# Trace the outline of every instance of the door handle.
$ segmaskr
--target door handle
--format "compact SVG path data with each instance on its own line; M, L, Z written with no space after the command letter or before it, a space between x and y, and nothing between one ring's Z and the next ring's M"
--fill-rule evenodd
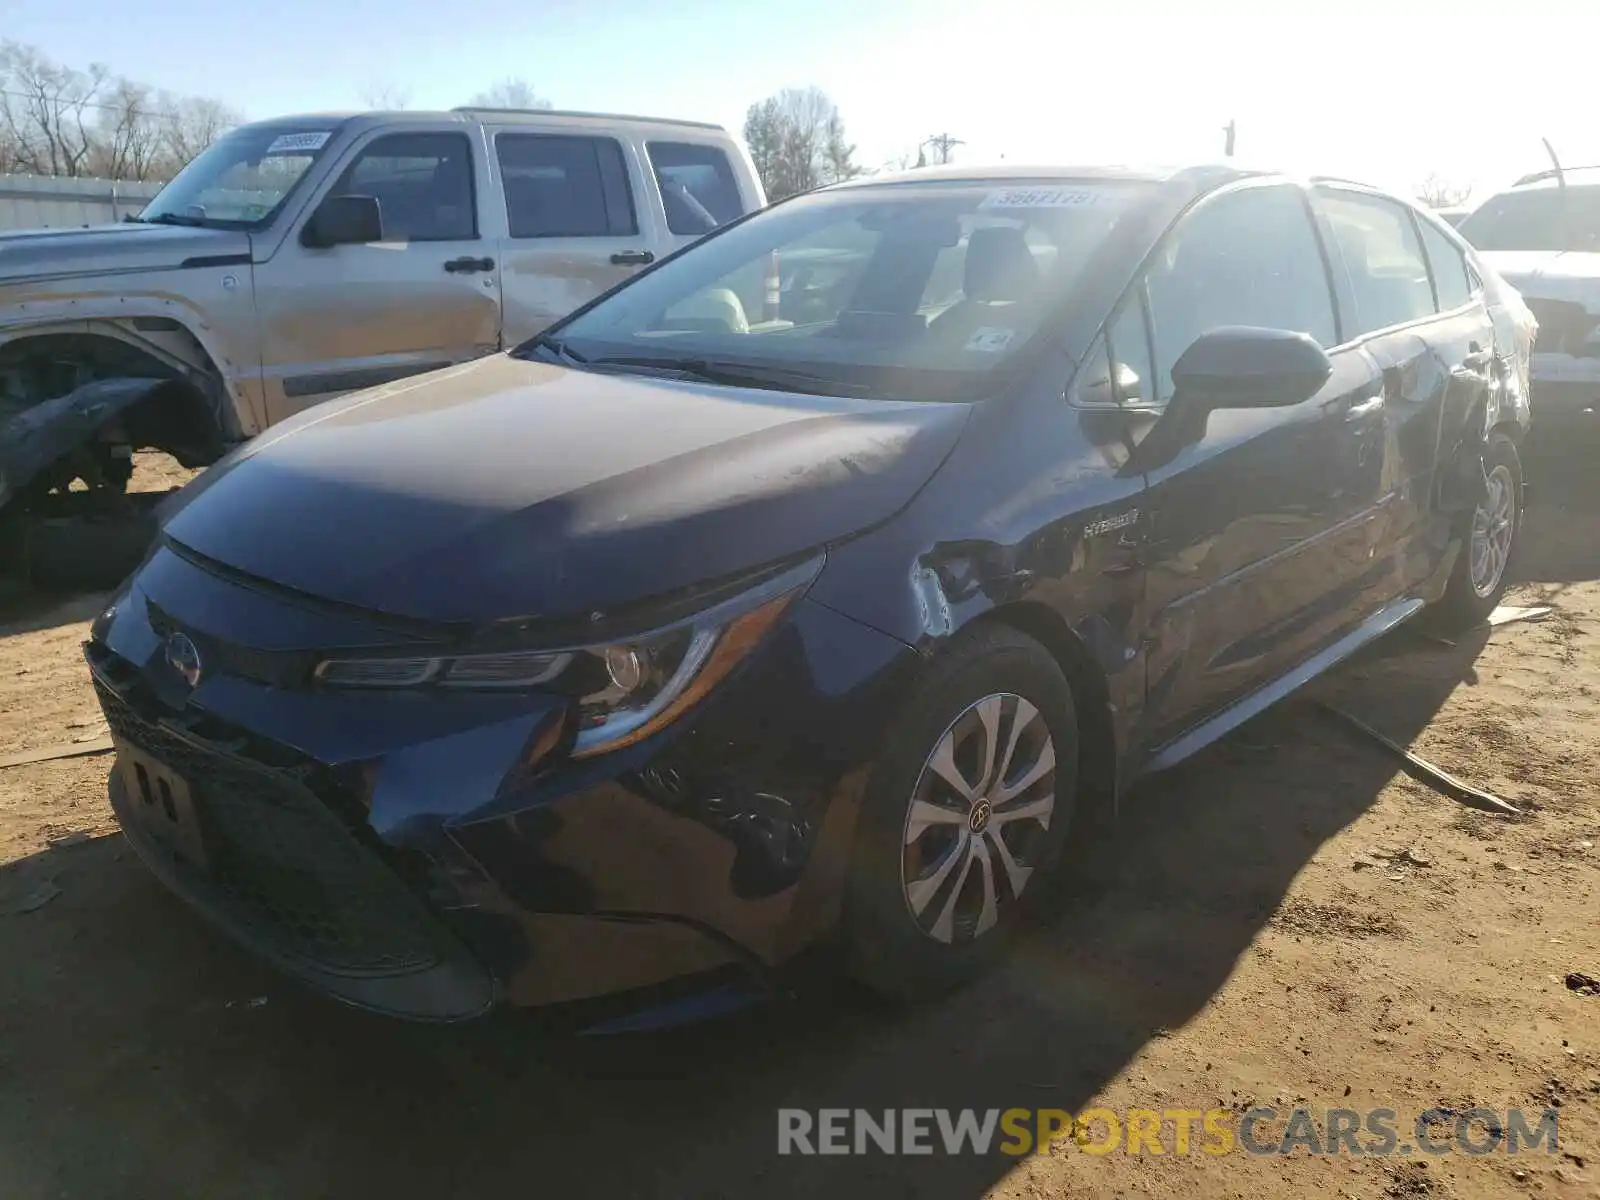
M627 250L614 253L610 257L610 263L617 265L647 265L655 261L655 255L650 250Z
M487 257L476 257L466 256L447 261L443 264L445 272L454 273L468 273L493 270L495 266L494 258Z

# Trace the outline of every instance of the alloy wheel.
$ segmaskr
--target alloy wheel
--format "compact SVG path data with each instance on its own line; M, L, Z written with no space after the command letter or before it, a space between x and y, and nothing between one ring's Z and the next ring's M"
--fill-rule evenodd
M993 693L969 705L944 732L922 768L903 826L902 889L911 917L926 935L944 944L966 942L986 934L1020 898L1037 866L1037 851L1054 813L1057 795L1055 746L1046 721L1031 702L1013 693Z
M1499 586L1507 565L1515 530L1516 508L1515 482L1510 471L1505 465L1496 465L1486 478L1486 494L1474 513L1470 542L1470 584L1479 598L1488 598Z

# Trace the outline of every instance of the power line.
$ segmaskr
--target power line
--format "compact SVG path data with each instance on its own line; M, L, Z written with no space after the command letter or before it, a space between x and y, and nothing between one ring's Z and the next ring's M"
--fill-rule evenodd
M954 147L965 144L961 139L955 138L951 133L946 132L931 136L924 141L923 146L931 146L935 152L939 163L948 164Z
M127 106L101 101L82 101L44 98L32 93L0 89L0 97L5 97L36 102L42 100L62 109L73 110L81 108L118 112L126 110ZM144 115L178 120L182 114L171 110L143 109Z

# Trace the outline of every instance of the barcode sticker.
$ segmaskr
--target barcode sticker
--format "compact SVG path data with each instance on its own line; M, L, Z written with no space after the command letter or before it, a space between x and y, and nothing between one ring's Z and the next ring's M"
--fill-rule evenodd
M319 131L281 135L273 140L264 153L268 155L313 152L319 150L325 145L331 135L329 131Z

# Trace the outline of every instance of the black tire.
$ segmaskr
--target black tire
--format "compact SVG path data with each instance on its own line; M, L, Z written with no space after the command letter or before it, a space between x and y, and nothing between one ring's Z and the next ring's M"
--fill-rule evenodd
M906 1001L934 996L973 979L994 964L1050 891L1044 878L1059 863L1073 822L1078 774L1078 728L1072 692L1057 663L1039 642L1004 625L987 625L965 634L933 664L931 675L895 723L868 786L858 827L846 896L845 933L851 973L885 998ZM1019 784L1046 755L1040 738L1047 734L1054 751L1054 787L1042 777L1010 799L1001 799L1000 780L989 780L980 797L993 806L977 816L978 802L961 798L928 763L948 733L965 768L956 767L961 776L994 774L984 767L985 716L992 716L1000 733L988 761L1006 767L1008 739L1014 752L1010 782ZM951 824L930 822L912 843L910 813L919 795L966 816ZM1019 892L1011 888L1012 875L992 839L1001 838L1011 862L1031 869ZM1047 825L1016 810L1040 805L1053 793L1054 805ZM985 882L993 878L995 921L980 933L985 920ZM947 859L953 863L936 888L931 882ZM912 910L914 888L923 899L920 919ZM934 932L943 920L949 941ZM1030 719L1018 698L1037 711ZM1020 734L1009 732L1022 716Z
M1492 486L1475 511L1464 514L1461 527L1462 547L1443 596L1430 609L1431 622L1443 631L1461 632L1481 624L1500 603L1508 585L1516 554L1523 517L1523 477L1519 454L1514 443L1502 433L1492 433L1486 441L1483 458L1485 476L1492 481L1497 474L1509 479L1509 543L1491 586L1483 587L1474 582L1474 530L1478 523L1491 517L1484 506L1492 504L1495 493Z

